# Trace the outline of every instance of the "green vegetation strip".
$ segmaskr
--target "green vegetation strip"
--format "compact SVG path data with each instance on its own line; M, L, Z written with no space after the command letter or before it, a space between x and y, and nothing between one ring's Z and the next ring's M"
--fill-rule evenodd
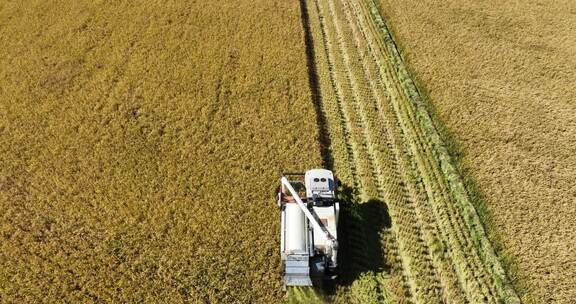
M474 243L476 251L482 260L484 266L487 270L495 283L498 297L508 303L520 303L519 299L511 285L488 239L475 209L471 203L461 178L454 167L445 146L440 137L426 109L424 102L421 97L405 66L392 37L373 0L366 0L372 19L377 26L382 38L387 52L395 68L403 90L409 98L415 111L415 121L431 144L433 154L441 170L442 176L447 184L449 193L463 215L464 220Z
M424 197L420 203L420 207L425 210L432 206L436 216L435 224L439 226L444 236L444 244L449 250L453 264L457 266L455 270L458 274L468 296L473 301L486 301L493 298L486 282L480 282L485 276L481 275L482 269L477 265L481 264L477 256L467 256L466 252L475 251L469 243L465 233L467 229L465 228L459 212L455 210L453 204L448 203L449 197L442 181L437 177L442 175L435 171L436 167L430 165L430 159L435 158L431 155L424 155L420 152L432 149L425 146L428 142L423 138L420 130L416 130L412 117L412 111L407 111L406 106L411 104L406 98L400 85L397 76L394 72L395 68L390 62L388 54L379 54L375 55L373 50L373 57L381 67L382 78L385 80L387 92L393 109L384 115L389 119L394 119L397 115L399 126L389 126L391 130L400 129L401 137L398 141L404 144L397 144L394 149L406 163L405 167L413 169L412 176L426 182L429 198ZM378 45L379 40L367 34L374 49L378 50L385 47ZM438 258L446 258L438 253L442 251L439 246L435 246L434 255ZM364 29L371 29L371 22L364 22ZM411 177L405 177L404 181L410 185ZM365 10L359 15L370 15ZM446 291L453 298L454 292ZM399 217L396 222L404 222ZM371 31L366 31L374 35L379 36ZM424 204L427 199L431 204ZM421 167L414 168L416 163ZM404 156L410 156L407 161ZM429 240L434 244L434 240ZM414 195L418 197L422 195Z
M314 70L311 75L316 76L314 91L322 119L320 129L326 130L329 147L328 163L345 184L344 201L350 203L342 211L343 277L333 300L338 303L395 302L435 303L444 301L496 303L504 301L514 303L515 294L507 295L505 276L498 271L499 264L494 264L494 253L477 218L476 212L461 187L460 178L452 168L448 157L414 84L406 71L402 61L388 32L373 3L362 0L347 0L335 1L318 0L301 2L306 8L306 28L313 51L308 54Z
M440 278L441 284L447 297L458 302L463 302L462 295L452 270L450 262L445 256L442 243L438 236L438 228L433 217L433 213L426 201L427 197L422 188L418 175L410 170L414 165L414 161L409 153L400 153L401 148L406 149L405 142L394 113L387 101L385 87L379 74L379 68L373 57L374 51L366 40L371 38L362 30L365 26L365 16L355 4L345 4L345 11L359 49L365 52L359 51L370 88L375 96L373 108L379 113L372 113L371 120L381 122L376 124L374 130L377 130L377 134L382 134L376 138L385 140L385 143L376 143L388 148L388 157L393 167L387 166L384 174L387 185L400 178L399 173L406 182L406 190L414 201L414 214L419 220L422 236L426 241L430 251L429 256L432 260L433 266ZM390 178L391 175L396 175L396 178Z
M377 197L383 197L390 206L390 213L396 220L397 224L392 227L397 234L401 248L401 258L412 282L413 292L416 298L423 302L441 302L439 288L435 271L430 271L433 267L429 258L427 245L423 241L420 228L422 224L416 215L414 202L408 193L405 184L401 182L402 177L398 172L398 168L393 149L387 149L389 145L383 140L387 138L387 131L381 127L381 121L377 116L373 103L375 91L367 87L368 81L359 56L361 52L354 43L355 40L352 33L350 24L345 20L343 3L338 1L329 3L330 13L336 30L338 43L343 57L344 69L352 91L352 98L346 99L351 115L358 121L356 131L362 141L361 147L365 150L367 167L371 168L371 175L365 178L375 184ZM395 178L385 183L382 178L391 173Z

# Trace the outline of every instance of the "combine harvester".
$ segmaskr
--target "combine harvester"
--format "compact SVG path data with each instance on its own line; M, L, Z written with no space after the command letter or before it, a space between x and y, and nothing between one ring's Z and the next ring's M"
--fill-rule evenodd
M281 211L281 259L283 271L283 287L285 291L287 286L304 286L321 285L324 280L334 280L337 275L337 253L338 249L337 230L339 211L339 204L335 198L337 183L331 170L319 169L314 169L303 173L286 173L281 177L277 200L278 205ZM290 181L286 176L299 178Z

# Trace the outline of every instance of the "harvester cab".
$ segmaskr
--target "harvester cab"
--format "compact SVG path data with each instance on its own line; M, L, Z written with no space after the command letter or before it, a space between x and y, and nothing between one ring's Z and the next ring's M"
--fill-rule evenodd
M338 245L337 236L337 230L339 211L339 204L336 200L336 194L337 182L332 172L324 169L314 169L303 173L286 173L281 176L277 199L278 205L281 211L281 259L283 271L283 286L311 286L315 283L320 283L325 280L332 280L336 278Z

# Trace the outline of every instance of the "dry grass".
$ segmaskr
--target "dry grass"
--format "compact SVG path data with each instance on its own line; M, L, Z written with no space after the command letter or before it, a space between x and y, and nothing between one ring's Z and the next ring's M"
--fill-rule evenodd
M573 88L576 68L576 3L572 1L520 1L512 2L490 1L443 1L429 0L416 3L393 0L381 0L381 7L405 52L405 56L433 104L438 116L458 147L452 151L460 153L462 168L477 185L478 194L483 197L491 219L495 237L504 245L501 251L513 259L518 270L516 279L525 302L546 303L571 303L576 296L575 230L574 229L576 189L574 185L576 161L574 146L576 139L576 92Z
M302 170L320 164L314 108L310 101L299 7L297 1L204 1L200 3L183 1L0 1L0 300L8 302L256 302L269 303L281 300L278 248L278 214L271 197L281 169Z

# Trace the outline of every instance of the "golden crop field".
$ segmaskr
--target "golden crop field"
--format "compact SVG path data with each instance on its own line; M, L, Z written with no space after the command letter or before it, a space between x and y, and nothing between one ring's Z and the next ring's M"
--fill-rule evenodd
M18 303L103 302L275 303L282 299L278 249L279 213L273 201L280 170L303 170L320 165L315 112L310 97L299 3L295 1L89 1L0 1L0 302Z
M458 171L439 121L414 81L383 17L391 14L379 0L208 1L203 3L176 1L50 1L0 2L0 302L72 302L303 303L521 303L505 267L485 228L486 215ZM300 171L323 166L334 171L342 183L339 198L342 204L339 232L339 280L322 288L291 288L284 294L279 253L279 213L273 198L281 171Z
M478 195L484 203L492 223L493 237L499 240L501 252L512 259L514 281L525 303L573 303L576 296L576 232L574 225L576 217L574 180L576 175L576 110L574 85L576 77L576 2L568 0L552 1L443 1L431 0L412 2L393 0L380 0L381 8L421 86L426 92L436 112L456 146L453 151L460 154L462 169L474 183Z

